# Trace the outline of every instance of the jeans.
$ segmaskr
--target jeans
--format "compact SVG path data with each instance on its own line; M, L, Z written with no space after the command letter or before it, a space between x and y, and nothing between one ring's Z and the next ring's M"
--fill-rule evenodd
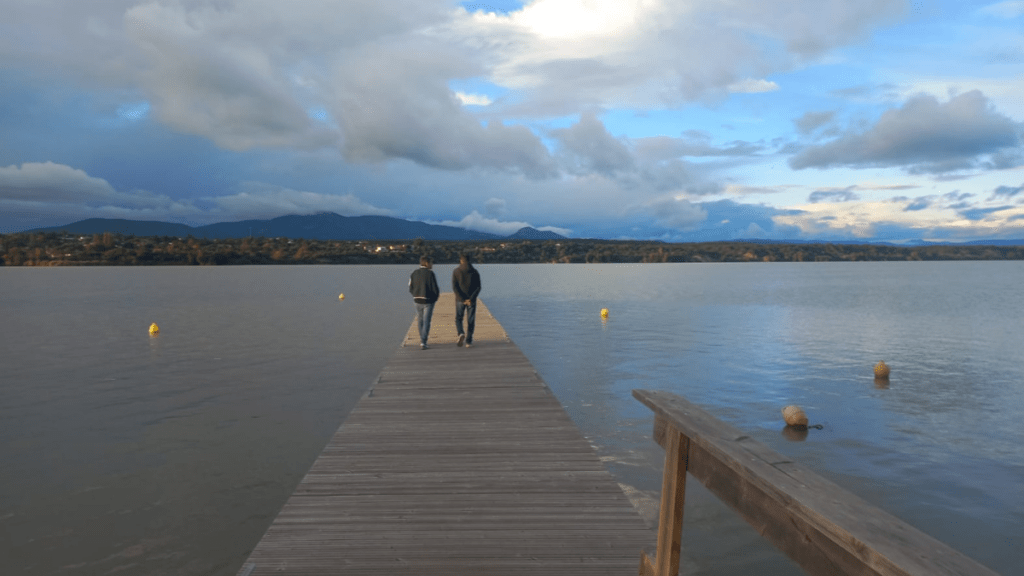
M466 320L466 328L465 332L467 336L466 342L472 343L473 336L475 325L475 313L476 309L475 305L471 306L466 306L463 301L456 301L455 321L456 323L457 334L463 334L463 317L465 314Z
M431 319L434 306L435 303L421 304L416 302L417 318L418 326L421 340L421 344L426 345L430 329Z

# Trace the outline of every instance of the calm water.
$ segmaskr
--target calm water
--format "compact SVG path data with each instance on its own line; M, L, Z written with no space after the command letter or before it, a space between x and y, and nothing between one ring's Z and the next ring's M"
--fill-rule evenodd
M828 478L1007 576L1020 571L1024 530L1024 304L1020 299L1024 262L908 263L576 265L482 265L485 302L559 398L646 515L656 506L663 454L652 440L650 412L629 395L634 387L677 392ZM404 285L411 267L308 267L0 269L0 560L4 574L234 574L320 450L398 345L414 314ZM688 483L683 562L689 574L798 574L802 573L696 483ZM780 407L799 403L822 429L797 442L783 436ZM876 387L870 368L883 358L894 370L888 387ZM438 266L438 275L445 286L452 267ZM157 339L146 333L151 321L162 327ZM601 307L612 312L606 323L598 316Z

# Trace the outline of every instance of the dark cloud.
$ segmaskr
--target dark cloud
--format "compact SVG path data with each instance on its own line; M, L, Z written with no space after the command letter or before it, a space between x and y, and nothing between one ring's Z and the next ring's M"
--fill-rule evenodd
M1024 185L1016 187L1000 186L994 190L990 200L1001 198L1011 198L1024 191Z
M962 217L972 221L976 221L985 219L988 216L993 213L1012 208L1011 206L999 206L1001 207L983 208L972 208L958 211L958 214Z
M957 191L953 191L942 195L940 197L943 201L952 202L956 202L963 201L974 196L974 193L962 193Z
M783 210L766 205L741 203L726 199L717 201L696 203L682 202L669 198L652 204L642 214L649 215L652 209L660 210L665 218L653 223L646 219L635 222L627 237L657 239L673 242L699 242L757 238L774 239L799 238L802 234L798 227L776 224L773 218L778 215L800 214L799 210ZM668 225L672 217L677 218L675 227ZM613 228L609 226L609 236L614 236Z
M919 197L914 200L907 205L904 209L904 211L917 211L925 209L932 205L933 200L928 197Z
M858 200L861 198L849 188L844 190L820 191L813 191L809 196L808 201L812 203L825 202L846 202Z
M659 225L676 230L692 230L707 219L707 213L700 206L683 199L668 198L654 202L647 208Z
M835 116L835 111L824 111L820 112L808 112L795 120L794 123L801 134L809 134L832 121Z
M632 171L635 167L635 160L627 140L613 137L594 113L588 112L581 115L578 123L568 128L551 130L551 135L559 144L559 156L563 161L563 165L572 173L582 173L595 172L607 176L613 176L618 173Z
M807 147L790 159L789 164L794 169L846 166L859 168L901 166L913 173L942 173L984 166L986 155L1020 147L1022 126L996 111L980 91L972 91L951 98L947 103L940 103L930 95L920 95L910 99L903 107L885 112L873 126L862 132L851 132L825 144Z

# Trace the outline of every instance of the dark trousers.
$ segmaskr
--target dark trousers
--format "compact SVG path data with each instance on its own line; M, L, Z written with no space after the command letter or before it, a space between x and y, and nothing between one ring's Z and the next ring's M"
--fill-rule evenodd
M457 334L463 334L463 318L465 315L466 321L466 328L465 332L467 337L466 342L471 343L473 339L473 335L475 326L475 315L476 309L475 305L468 306L462 301L456 301L455 321L456 323Z
M424 304L416 303L417 317L419 332L422 344L426 345L429 333L433 309L435 303Z

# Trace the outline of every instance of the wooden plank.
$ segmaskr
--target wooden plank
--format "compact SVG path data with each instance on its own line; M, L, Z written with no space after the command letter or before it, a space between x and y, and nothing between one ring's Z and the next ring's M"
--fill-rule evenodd
M429 350L421 350L414 320L404 341L365 396L333 436L241 569L248 576L271 574L407 574L598 575L625 574L636 568L636 555L654 539L622 491L541 378L480 301L473 349L456 347L452 296L446 293L435 307Z
M814 473L809 469L774 451L680 397L669 393L634 390L633 395L656 413L655 438L664 446L670 446L673 427L689 439L689 472L727 504L736 510L765 537L811 574L857 574L915 576L969 575L996 576L995 572Z
M659 511L659 525L656 555L654 560L653 571L658 576L676 576L679 570L683 513L685 498L685 484L688 465L689 440L670 425L666 427L665 454L661 501ZM646 570L646 561L641 569Z

